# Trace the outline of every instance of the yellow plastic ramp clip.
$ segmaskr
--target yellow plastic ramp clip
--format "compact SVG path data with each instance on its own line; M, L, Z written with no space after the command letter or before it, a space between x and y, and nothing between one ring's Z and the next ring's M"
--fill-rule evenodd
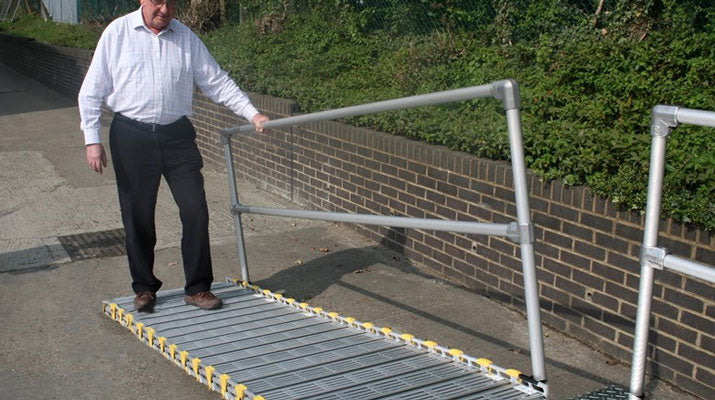
M134 332L133 327L133 318L134 320L133 314L130 313L126 313L125 315L126 323L126 327L133 332Z
M154 341L155 329L149 327L145 329L147 334L148 344L151 347L155 346L154 345Z
M192 361L193 371L196 377L197 382L200 382L200 378L199 369L201 359L197 357L198 358L193 358Z
M448 353L453 357L455 361L462 361L463 351L462 351L458 349L450 349Z
M167 339L168 338L161 336L163 337L159 337L159 344L160 350L163 356L165 353L165 347Z
M247 389L246 385L240 384L235 385L236 399L241 400L243 400L245 397L245 392Z
M215 369L213 366L205 366L204 368L207 382L206 382L209 389L212 390L213 388L213 373Z
M188 351L182 351L178 354L180 354L180 361L182 366L187 372L187 374L189 370L188 369L187 363L188 357Z
M434 349L437 345L438 344L434 341L429 340L422 343L427 348L432 351L434 351Z
M221 374L219 378L221 392L220 392L223 398L227 400L228 390L228 381L230 378L230 376L226 374Z
M140 340L143 340L143 331L144 323L140 322L138 322L136 323L137 331L137 335Z
M513 379L510 379L514 382L518 382L519 383L521 382L520 375L522 374L521 371L514 369L508 369L504 372Z
M476 361L478 365L490 373L492 372L491 365L494 363L490 360L485 358L480 358Z
M170 358L172 361L176 359L175 358L177 346L176 344L170 344L169 348Z
M405 333L400 336L400 337L404 342L408 344L412 344L413 343L414 335L407 333Z

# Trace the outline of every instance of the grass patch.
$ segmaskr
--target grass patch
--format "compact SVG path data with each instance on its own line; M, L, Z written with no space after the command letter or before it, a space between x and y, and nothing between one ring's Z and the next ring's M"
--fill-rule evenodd
M93 27L81 24L76 25L49 21L44 21L41 17L31 14L24 14L14 21L6 21L0 23L0 32L6 34L22 37L32 38L40 42L57 46L90 49L94 49L101 33L101 27Z

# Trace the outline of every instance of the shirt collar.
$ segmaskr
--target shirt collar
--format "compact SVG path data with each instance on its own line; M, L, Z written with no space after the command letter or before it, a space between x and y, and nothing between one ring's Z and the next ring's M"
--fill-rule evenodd
M143 27L149 29L145 24L143 19L142 10L143 6L140 6L139 9L130 14L131 26L135 29ZM175 26L177 22L173 17L165 29L160 32L160 34L166 31L175 31Z

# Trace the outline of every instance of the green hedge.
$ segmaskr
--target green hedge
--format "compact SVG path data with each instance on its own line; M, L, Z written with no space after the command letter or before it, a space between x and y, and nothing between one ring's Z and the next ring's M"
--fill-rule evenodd
M203 38L223 67L246 89L296 100L306 112L486 83L512 77L521 85L527 165L545 179L558 179L570 185L586 185L627 209L643 210L645 205L650 143L650 109L657 104L672 104L690 108L715 110L715 11L691 3L666 2L637 8L629 2L612 13L604 14L598 26L560 1L526 2L523 8L501 10L492 24L471 31L442 29L416 36L371 28L370 14L356 10L346 1L338 10L333 1L305 12L290 14L284 21L259 29L259 23L222 27ZM354 118L349 122L462 150L481 157L509 159L509 145L500 102L472 101ZM664 214L684 222L691 222L715 231L715 136L712 129L684 126L676 129L669 139L663 207Z
M393 3L386 12L364 7L381 1L319 0L295 3L301 6L285 17L271 15L240 26L225 26L203 37L214 55L244 89L294 99L307 112L491 82L503 78L515 78L521 87L527 165L545 179L558 179L570 185L586 185L627 209L644 210L650 141L649 131L650 109L657 104L669 104L715 111L715 7L695 0L613 0L596 22L572 1L548 0L537 2L518 0L494 2L494 16L478 10L473 16L457 7L463 0L430 17L432 30L400 28L394 24L384 25L385 15L405 15ZM349 122L446 146L482 157L508 160L509 148L501 104L493 101L473 101L353 118ZM684 126L675 130L669 138L663 207L665 215L715 231L715 136L711 128ZM44 22L31 15L13 23L0 23L0 30L64 46L92 48L98 35L94 28ZM412 10L418 0L403 2ZM476 20L474 29L463 28ZM268 7L273 12L280 12L281 7Z

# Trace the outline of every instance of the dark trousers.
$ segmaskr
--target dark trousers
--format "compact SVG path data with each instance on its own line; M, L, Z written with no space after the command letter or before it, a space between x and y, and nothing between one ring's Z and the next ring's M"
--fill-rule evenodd
M213 279L208 230L208 209L205 197L203 177L201 173L203 161L195 142L196 134L191 122L186 117L167 125L146 124L129 119L116 113L110 129L110 144L112 160L116 176L121 213L126 235L126 248L134 293L145 291L157 292L163 283L153 274L154 248L156 243L155 220L155 210L161 175L165 177L179 210L183 229L181 245L184 271L186 280L185 291L188 295L209 290Z

